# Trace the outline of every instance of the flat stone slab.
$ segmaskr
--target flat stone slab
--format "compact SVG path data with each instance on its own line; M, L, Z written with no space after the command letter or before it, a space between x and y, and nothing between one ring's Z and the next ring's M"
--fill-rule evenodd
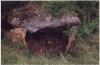
M17 27L21 27L25 28L28 32L34 33L40 30L45 29L55 29L56 27L56 30L60 30L61 29L62 30L66 28L68 26L76 26L80 24L80 21L78 17L74 15L70 15L66 16L63 15L59 17L55 17L50 14L49 14L46 12L41 8L37 6L33 5L27 5L21 8L17 8L12 10L11 11L9 14L8 21L12 26Z

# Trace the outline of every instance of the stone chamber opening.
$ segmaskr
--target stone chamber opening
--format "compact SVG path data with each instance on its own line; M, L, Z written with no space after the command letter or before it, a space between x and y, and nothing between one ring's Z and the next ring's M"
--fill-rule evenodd
M51 32L45 33L47 32L40 32L42 33L39 32L35 33L31 34L33 33L27 33L26 39L27 45L29 49L32 53L33 55L36 54L34 55L43 54L48 54L59 55L61 53L65 53L66 52L66 48L65 48L68 42L68 36L65 35L61 32Z

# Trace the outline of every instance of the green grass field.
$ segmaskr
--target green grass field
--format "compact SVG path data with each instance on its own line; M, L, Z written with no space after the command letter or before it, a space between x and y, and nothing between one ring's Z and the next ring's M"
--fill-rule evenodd
M72 53L72 55L66 55L60 54L60 56L55 56L57 55L53 56L47 55L36 56L32 56L32 55L28 53L24 54L26 53L20 54L18 53L14 47L13 49L9 43L6 42L8 41L2 40L1 53L1 59L2 65L7 64L20 64L18 65L23 64L33 64L31 65L35 64L34 65L38 64L45 65L54 65L63 64L67 65L72 64L77 64L75 65L80 64L96 64L100 65L98 64L99 62L99 44L98 35L91 35L89 39L87 40L89 41L81 41L80 43L80 47L76 47L72 48L74 49ZM25 51L24 49L23 51Z

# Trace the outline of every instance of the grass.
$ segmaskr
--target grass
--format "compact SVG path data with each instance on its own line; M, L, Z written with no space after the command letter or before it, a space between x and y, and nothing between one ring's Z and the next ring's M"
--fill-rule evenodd
M72 64L96 64L100 65L98 64L99 62L99 49L98 51L99 47L98 48L99 44L99 40L96 39L98 39L98 35L91 35L93 36L89 38L90 42L84 41L84 43L82 42L80 42L81 46L80 44L81 47L74 47L73 50L72 55L66 55L60 54L60 56L52 56L48 55L38 56L32 56L31 54L25 53L21 55L19 54L18 53L15 48L14 48L5 41L2 40L1 53L2 51L1 56L1 61L2 65L5 64L20 64L18 65L23 64L33 64L31 65L35 64L34 65L38 64L45 65L54 65L63 64L67 65Z

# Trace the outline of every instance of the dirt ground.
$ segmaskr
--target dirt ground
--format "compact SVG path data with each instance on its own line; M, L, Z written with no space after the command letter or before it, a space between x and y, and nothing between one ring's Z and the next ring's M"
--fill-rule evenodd
M32 33L34 34L28 33L27 34L26 39L28 47L31 52L36 55L41 54L50 54L59 55L59 53L64 53L65 51L65 47L67 44L68 40L68 36L66 36L60 32L55 32L57 33L53 32L45 33L41 33L37 32L39 33Z

